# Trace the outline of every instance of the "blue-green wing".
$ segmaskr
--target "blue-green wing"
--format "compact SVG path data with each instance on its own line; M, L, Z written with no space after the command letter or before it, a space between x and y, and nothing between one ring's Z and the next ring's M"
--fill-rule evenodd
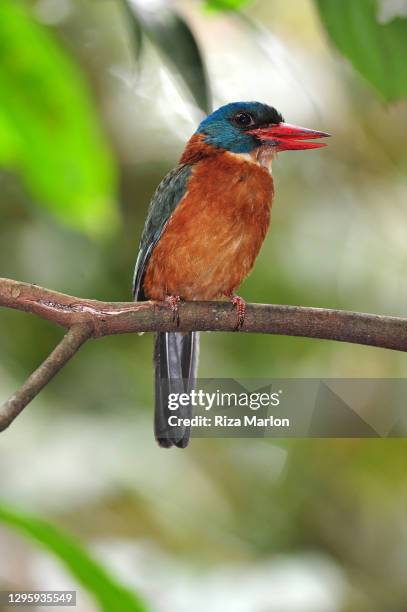
M151 254L161 235L168 220L185 193L192 168L188 163L177 167L168 174L166 176L159 185L150 203L146 220L140 242L139 251L134 272L133 285L133 296L136 301L141 301L146 299L143 290L143 278Z

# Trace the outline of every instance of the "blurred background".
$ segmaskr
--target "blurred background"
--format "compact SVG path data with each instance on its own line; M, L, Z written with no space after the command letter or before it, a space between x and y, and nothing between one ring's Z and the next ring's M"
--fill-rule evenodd
M407 70L407 3L403 0L254 0L179 0L2 0L0 7L0 215L0 276L39 284L72 295L112 301L130 299L133 267L148 203L162 176L176 164L185 143L205 113L228 101L256 99L274 105L288 121L334 134L327 149L282 153L272 166L276 189L271 229L253 272L238 292L249 301L319 306L405 316L407 307L406 172ZM89 342L0 438L0 589L77 589L79 612L189 611L286 612L400 612L407 610L407 444L405 440L326 440L194 439L186 452L158 449L152 435L152 336L148 334L105 338ZM200 372L201 377L404 377L407 359L403 353L334 342L284 337L203 333ZM0 398L11 395L56 344L63 331L31 315L2 309L0 319Z

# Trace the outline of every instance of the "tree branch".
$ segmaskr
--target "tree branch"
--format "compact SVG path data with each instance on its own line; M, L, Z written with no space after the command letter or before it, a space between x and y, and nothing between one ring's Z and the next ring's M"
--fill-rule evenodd
M42 389L69 360L77 352L80 347L92 334L92 327L86 323L73 325L68 331L57 346L41 365L36 369L16 393L11 396L0 408L0 432L7 428L11 423Z
M154 331L233 331L236 323L236 311L229 302L189 302L180 304L179 313L180 321L178 326L167 304L152 302L105 302L74 297L26 283L0 278L0 306L30 312L69 330L57 347L16 393L0 408L0 431L6 428L12 421L77 351L88 338L115 334ZM330 309L266 304L248 304L242 332L263 333L334 340L373 346L402 351L407 351L407 318L402 318Z
M66 328L85 322L92 326L92 336L98 336L149 331L233 331L236 321L236 314L233 306L228 302L188 302L180 304L180 322L178 327L167 304L151 302L105 302L74 297L34 285L0 278L0 305L32 313ZM325 339L361 344L403 351L407 351L407 318L403 318L338 310L296 306L261 304L248 304L242 332L264 333Z

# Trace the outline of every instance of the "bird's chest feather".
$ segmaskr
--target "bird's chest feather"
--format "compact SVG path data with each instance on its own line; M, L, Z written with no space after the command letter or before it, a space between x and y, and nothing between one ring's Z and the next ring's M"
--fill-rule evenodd
M175 294L188 299L211 299L232 292L250 271L264 239L269 225L273 190L273 179L265 168L234 155L225 153L216 157L203 160L196 165L188 185L188 191L170 218L157 245L154 250L147 268L144 285L148 296L160 300L167 294Z

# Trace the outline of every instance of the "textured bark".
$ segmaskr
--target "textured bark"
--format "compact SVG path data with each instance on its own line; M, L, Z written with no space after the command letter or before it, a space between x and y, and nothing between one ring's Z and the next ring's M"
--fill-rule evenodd
M115 334L156 331L234 331L236 324L236 310L230 302L186 302L179 305L179 317L175 317L167 303L105 302L74 297L29 284L7 279L0 279L0 306L32 313L68 329L67 333L51 354L23 385L0 409L0 431L4 430L89 338ZM296 306L261 304L247 304L243 328L239 332L263 333L334 340L402 351L407 351L407 319L395 317L338 310Z
M105 302L74 297L32 285L7 279L0 279L0 305L32 313L66 328L85 322L92 326L92 336L97 336L148 331L194 331L233 331L236 323L236 311L230 302L186 302L179 305L179 327L174 319L173 314L166 303L142 302ZM263 304L248 304L242 332L261 333L327 339L407 351L407 318L396 317L329 309L295 306Z

